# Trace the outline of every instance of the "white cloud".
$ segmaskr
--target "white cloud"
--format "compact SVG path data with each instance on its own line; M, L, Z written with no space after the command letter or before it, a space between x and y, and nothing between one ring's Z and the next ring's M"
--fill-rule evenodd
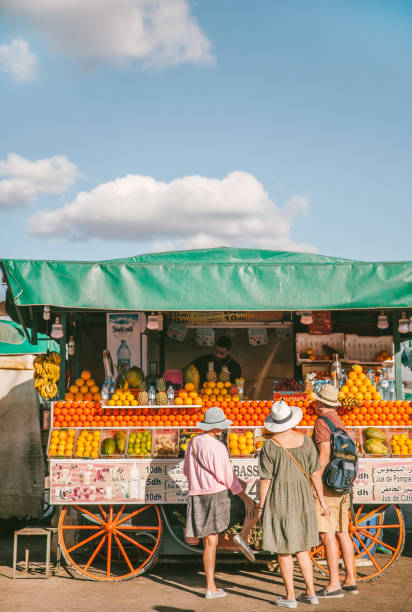
M15 81L21 83L32 81L36 79L37 70L38 66L36 56L30 51L27 43L21 39L13 39L10 45L0 45L0 70L10 73Z
M35 161L31 161L11 152L5 160L0 160L0 177L5 176L5 180L0 178L0 208L14 208L29 205L39 194L57 194L64 193L74 182L80 176L75 165L68 160L64 155L60 155Z
M137 61L148 67L157 68L185 63L208 64L214 61L211 51L211 44L190 12L189 0L6 0L2 0L3 9L26 20L44 34L58 50L83 61L116 63L126 61Z
M234 171L221 180L197 176L188 176L176 179L168 183L157 181L151 177L136 175L129 175L100 185L91 191L79 193L73 202L60 209L52 211L41 210L30 218L28 230L30 234L45 238L62 237L73 240L96 238L106 240L122 240L152 243L157 250L167 250L171 248L198 248L222 245L240 246L245 245L261 248L304 250L317 250L311 245L294 243L289 235L297 215L308 210L307 198L293 198L290 203L281 209L271 200L260 182L248 172Z

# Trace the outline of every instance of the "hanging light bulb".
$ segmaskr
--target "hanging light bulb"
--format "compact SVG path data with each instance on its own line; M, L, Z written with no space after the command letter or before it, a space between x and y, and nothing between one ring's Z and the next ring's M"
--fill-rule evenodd
M306 325L311 325L313 322L312 312L310 311L306 311L301 313L300 322L301 324Z
M70 356L74 356L75 354L75 343L74 336L70 336L68 344L68 355Z
M408 318L406 318L406 313L402 311L402 315L399 320L398 329L399 333L408 333L409 331L409 324L410 322Z
M57 315L51 329L51 337L55 339L59 339L63 337L63 327L58 316Z
M382 310L381 312L378 316L377 321L377 328L380 329L386 329L390 326L389 325L387 314L386 316Z
M147 323L146 325L147 329L152 330L157 330L161 331L163 328L163 316L164 315L160 314L155 315L153 311L147 318Z
M50 320L50 306L46 305L44 307L43 314L43 318L45 321Z

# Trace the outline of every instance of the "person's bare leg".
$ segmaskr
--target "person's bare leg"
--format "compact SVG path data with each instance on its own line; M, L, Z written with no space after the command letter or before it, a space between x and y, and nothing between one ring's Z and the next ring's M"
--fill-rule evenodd
M303 577L306 585L306 595L311 596L315 595L315 592L313 582L313 567L311 558L308 551L302 551L296 553L296 557Z
M215 573L216 551L217 546L218 542L218 534L211 534L203 538L204 548L203 557L203 561L206 579L206 587L208 591L217 592L218 590L215 583Z
M295 599L294 585L293 578L293 559L291 554L278 554L278 560L283 580L285 585L286 591L286 599Z
M329 583L327 586L327 591L333 591L341 589L339 573L338 547L335 534L329 533L321 533L320 535L321 541L325 548L326 558L329 570Z
M355 564L354 549L352 540L348 532L338 532L337 535L340 545L345 566L345 575L344 586L351 586L356 584Z
M247 542L248 542L248 538L251 530L256 524L258 520L258 512L257 510L252 518L245 517L244 523L242 529L239 533L240 536Z

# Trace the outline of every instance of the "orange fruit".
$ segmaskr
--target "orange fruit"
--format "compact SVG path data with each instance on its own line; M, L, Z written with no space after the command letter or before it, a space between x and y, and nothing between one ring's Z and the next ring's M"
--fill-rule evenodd
M193 392L194 391L194 387L193 383L189 382L185 384L184 389L189 392Z
M84 370L81 374L81 378L85 381L90 379L91 378L91 374L88 370Z

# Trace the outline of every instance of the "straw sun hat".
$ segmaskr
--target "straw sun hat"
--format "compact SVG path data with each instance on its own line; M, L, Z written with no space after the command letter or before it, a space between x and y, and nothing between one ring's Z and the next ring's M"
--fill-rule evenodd
M296 406L289 406L283 399L273 404L269 415L265 420L264 425L267 430L274 433L279 433L293 428L300 422L303 417L303 412L301 408Z
M319 401L329 406L334 406L336 407L341 405L338 399L338 389L334 386L330 384L324 384L321 389L319 393L312 393L312 399Z

